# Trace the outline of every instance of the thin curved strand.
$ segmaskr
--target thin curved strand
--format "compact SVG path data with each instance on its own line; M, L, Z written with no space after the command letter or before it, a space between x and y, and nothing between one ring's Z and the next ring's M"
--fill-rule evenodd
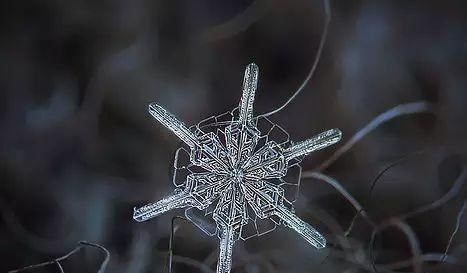
M243 11L237 15L233 18L223 23L209 28L203 31L200 36L200 40L206 42L213 42L219 40L228 38L233 36L245 30L250 26L261 18L267 11L269 0L256 0L249 6Z
M60 261L64 260L68 258L72 255L77 252L84 246L81 245L79 245L73 249L66 254L60 257L53 260L41 263L28 266L22 268L9 271L7 272L10 273L14 273L21 272L37 268L42 267L49 265L58 263Z
M359 141L367 135L373 131L381 125L397 117L411 114L433 112L433 105L427 102L423 101L418 101L420 102L415 102L404 104L399 105L379 115L369 122L366 126L361 129L356 133L328 159L316 168L315 171L322 171L328 167L336 161L343 154L349 150Z
M368 193L368 197L366 199L366 205L369 205L372 195L374 189L377 183L384 174L391 169L402 162L406 160L412 156L421 154L421 152L414 152L416 153L409 154L393 162L386 166L383 170L379 172L373 180L371 184L370 189ZM363 211L357 211L345 233L345 236L348 236L352 230L355 223L358 217L361 213Z
M168 268L168 272L170 273L174 272L172 271L173 257L174 257L173 252L173 247L174 235L176 230L175 225L175 220L180 219L178 220L183 220L188 222L186 218L179 216L174 216L171 221L171 232L169 238L169 251Z
M376 272L401 272L399 271L394 271L409 267L413 264L413 256L411 258L388 263L376 264L377 270ZM335 250L330 253L337 258L345 260L359 267L364 270L368 271L375 272L371 265L367 265L364 261L359 262L358 260L347 257L341 252L343 251ZM420 261L424 263L428 262L435 263L441 263L444 255L443 253L424 253L419 257ZM451 256L447 256L446 261L447 263L455 265L460 264L456 257Z
M367 217L366 211L365 211L363 207L337 180L333 178L322 173L316 172L309 171L302 173L302 178L314 178L325 182L330 185L338 191L343 196L350 202L357 212L361 212L363 216Z
M374 189L376 185L386 172L387 172L394 167L403 162L407 160L413 156L420 155L424 153L424 151L417 151L410 154L408 154L394 161L386 166L383 170L379 172L373 180L370 187L368 194L367 200L368 204L371 200Z
M63 250L62 246L68 243L62 241L44 238L31 232L22 224L13 210L9 209L7 205L0 199L0 218L3 218L5 224L8 229L12 234L14 236L23 243L39 252L43 253L58 252Z
M327 37L329 26L331 19L331 9L330 5L329 0L324 0L325 22L321 36L319 46L315 56L315 59L311 68L305 79L299 87L291 97L282 105L274 110L263 114L257 117L267 117L277 113L282 110L296 98L302 91L308 83L313 75L317 67L320 60L325 43Z
M86 246L88 246L93 247L100 250L103 254L104 252L104 259L99 268L98 273L104 273L107 266L110 260L110 252L104 247L100 245L84 241L83 241L79 243Z
M467 179L467 171L465 170L464 170L459 177L458 177L449 191L439 199L427 205L421 207L397 217L398 218L402 219L406 219L414 216L434 209L441 206L456 196L456 195L461 189Z
M55 261L54 261L58 268L59 268L60 272L61 273L65 273L63 268L61 264L59 263L61 262Z
M150 263L153 258L152 254L152 241L148 231L144 230L136 230L133 234L129 251L128 252L128 261L125 266L121 270L121 272L130 273L140 273L144 271Z
M184 217L178 216L174 216L171 221L171 230L169 238L169 251L168 268L168 272L171 273L173 272L173 264L176 263L180 263L191 266L197 268L201 271L207 273L214 273L214 272L209 266L204 263L198 261L188 257L179 256L173 254L174 236L175 233L177 229L175 225L175 221L178 220L184 221L188 223L191 223Z
M413 264L413 258L401 261L399 261L387 264L379 264L376 266L381 267L391 270L395 270L407 267ZM444 255L443 253L428 253L420 255L420 260L423 262L442 262L444 258L443 259ZM451 264L455 264L457 263L457 259L455 257L447 256L446 257L446 261Z
M16 273L30 270L42 267L49 265L56 264L61 271L59 272L64 272L60 262L67 259L80 250L84 247L88 246L99 249L101 251L106 255L97 273L104 273L107 265L110 259L110 254L108 250L102 246L92 243L82 241L73 249L64 255L60 257L53 259L53 260L37 264L24 267L19 269L8 271L8 273Z
M467 206L467 200L465 200L463 205L457 216L455 229L451 235L445 250L444 254L442 258L442 262L444 262L445 261L447 256L448 256L448 252L455 236L457 234L461 221L462 216Z
M409 243L411 249L412 255L412 265L415 273L423 273L422 267L423 263L420 257L422 254L420 248L418 239L415 233L411 227L407 223L402 220L396 218L392 218L375 228L372 234L369 246L369 252L372 265L375 272L378 272L377 268L375 263L374 250L373 250L376 237L378 233L389 227L395 227L402 231L406 237Z

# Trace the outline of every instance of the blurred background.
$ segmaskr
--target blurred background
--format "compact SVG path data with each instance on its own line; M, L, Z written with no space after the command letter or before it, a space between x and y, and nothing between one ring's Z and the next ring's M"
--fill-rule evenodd
M171 182L173 155L180 142L148 114L147 105L155 100L190 125L214 114L219 114L236 107L240 99L244 67L252 61L260 66L260 79L255 105L255 113L263 113L279 107L295 92L307 75L315 58L325 20L323 0L194 1L182 0L162 1L134 0L98 1L20 0L0 2L0 273L45 261L65 254L83 240L104 245L112 255L106 272L119 273L167 272L167 254L171 218L183 211L176 211L142 224L132 220L133 207L161 198L174 190ZM332 244L325 251L316 251L287 229L280 227L274 232L236 245L232 272L466 272L467 236L466 188L464 184L467 146L467 4L463 1L336 1L331 1L332 15L328 36L317 71L301 94L283 110L270 117L298 141L330 128L341 128L345 136L341 143L307 158L302 165L304 171L314 170L376 116L396 106L419 101L432 104L429 112L399 116L381 125L320 171L338 181L363 207L369 218L357 216L350 232L346 233L356 213L352 204L330 185L319 179L303 178L296 214L322 231ZM217 238L205 236L190 224L177 221L174 246L174 272L213 272L217 257ZM85 248L62 263L65 272L97 272L104 255L95 249ZM29 272L59 272L56 264Z

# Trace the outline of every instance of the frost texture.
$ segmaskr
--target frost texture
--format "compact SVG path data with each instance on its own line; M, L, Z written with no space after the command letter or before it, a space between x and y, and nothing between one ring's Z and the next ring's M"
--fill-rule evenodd
M298 193L301 170L299 163L305 155L338 142L341 138L341 132L337 129L331 129L305 141L294 143L290 142L288 134L281 128L264 117L253 117L253 106L258 77L258 66L250 63L245 72L242 97L238 108L225 114L207 119L190 128L162 107L154 103L149 106L149 111L153 117L170 130L190 148L181 147L175 154L175 166L174 183L176 188L173 194L157 202L135 209L133 218L137 221L142 222L175 208L186 208L185 212L188 218L209 235L217 234L220 240L220 254L217 267L217 273L230 273L232 261L232 252L235 241L239 239L244 240L274 230L277 225L283 224L297 232L301 237L316 248L326 247L326 240L318 231L295 215L292 205ZM192 214L203 210L203 224L193 220ZM208 228L211 220L213 228Z

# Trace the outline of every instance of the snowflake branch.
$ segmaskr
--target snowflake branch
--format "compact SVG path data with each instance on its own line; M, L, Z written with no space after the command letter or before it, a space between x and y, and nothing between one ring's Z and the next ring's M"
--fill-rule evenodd
M224 225L219 225L220 227L219 256L216 273L230 273L232 266L232 259L233 247L238 236L238 231L235 230L235 227Z
M298 157L303 156L312 152L323 149L340 141L342 136L342 132L338 129L332 129L327 131L326 131L315 136L309 139L295 144L284 151L284 155L287 161L291 160Z
M194 198L186 191L182 191L182 192L171 195L157 202L151 203L137 209L134 209L133 219L139 222L143 222L155 217L168 211L173 209L186 207L187 205L199 206Z
M302 220L283 206L279 205L277 209L276 214L281 220L285 222L288 227L292 229L296 232L304 239L309 243L318 249L326 247L326 239L316 230L310 225Z
M151 103L149 106L149 113L158 121L163 125L170 130L181 140L191 148L195 148L198 144L197 138L189 129L183 122L178 119L171 113L162 107L155 103Z
M250 125L252 121L253 117L253 106L257 85L259 69L257 65L252 63L246 67L244 75L243 89L243 93L241 99L239 107L239 122L244 125Z

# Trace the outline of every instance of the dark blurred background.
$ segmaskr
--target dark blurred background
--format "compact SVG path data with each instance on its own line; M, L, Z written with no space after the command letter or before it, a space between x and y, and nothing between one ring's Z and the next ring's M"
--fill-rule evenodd
M173 188L171 181L173 153L179 144L177 139L150 117L146 107L150 102L157 101L190 125L206 117L230 110L239 103L244 66L253 61L260 66L260 78L255 107L255 113L265 113L283 104L304 80L314 60L324 23L323 2L319 0L195 1L183 0L161 1L18 0L0 2L0 273L52 259L70 251L82 240L98 243L110 251L112 257L106 272L119 273L166 272L170 220L178 211L142 224L132 221L132 208L168 194ZM345 135L342 143L312 156L303 162L303 171L312 170L379 114L400 104L423 101L433 104L433 112L400 116L382 125L360 141L322 172L339 181L362 205L377 226L391 218L430 204L435 207L404 220L411 230L406 233L391 227L380 232L371 248L370 241L374 226L358 216L350 235L343 235L355 214L355 209L332 186L315 179L303 179L296 209L298 215L321 230L334 245L322 252L315 251L288 230L280 227L278 231L236 245L233 272L372 272L374 261L378 272L404 271L413 273L412 262L422 264L424 272L467 272L464 257L467 253L467 216L460 214L466 198L466 187L460 179L466 165L467 107L467 5L464 1L331 1L333 14L328 37L317 71L302 93L287 108L270 118L285 128L296 141L330 128L341 128ZM178 272L208 272L198 262L215 270L217 240L203 234L191 225L180 222L176 232L174 270ZM87 248L63 262L65 272L96 272L103 253ZM369 203L368 194L374 178L392 162L398 162L378 180ZM59 272L55 266L50 266L30 272ZM451 238L448 255L443 255ZM452 236L458 221L457 233Z

